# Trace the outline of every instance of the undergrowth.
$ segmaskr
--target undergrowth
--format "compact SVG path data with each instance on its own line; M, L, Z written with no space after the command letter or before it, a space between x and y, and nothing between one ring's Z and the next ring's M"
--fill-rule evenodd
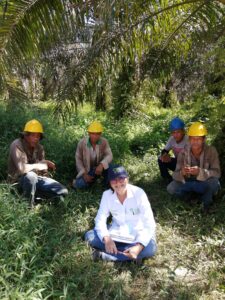
M51 116L51 105L24 109L17 108L15 113L0 105L0 119L2 131L0 144L1 160L0 209L1 213L0 224L0 299L132 299L224 299L225 294L224 241L224 216L225 210L224 189L221 190L214 203L215 212L208 216L201 216L199 203L193 206L171 198L167 193L165 185L161 182L157 165L157 157L168 137L168 122L174 116L179 114L188 124L194 117L194 110L187 115L185 111L176 112L163 110L158 114L138 115L117 121L102 113L93 113L91 109L86 108L63 122ZM130 263L122 264L118 263L92 262L91 251L83 240L84 233L94 227L94 220L103 189L97 184L88 191L75 191L70 188L70 184L75 175L75 166L74 155L77 142L85 133L88 124L95 118L101 120L105 128L104 135L109 140L114 156L114 162L121 163L127 168L131 182L140 186L147 192L156 218L158 249L157 255L140 266ZM57 206L45 204L36 206L33 210L29 209L28 202L5 182L8 150L9 145L22 130L25 122L32 118L37 118L44 124L45 136L43 141L48 159L56 161L57 169L54 177L68 186L69 194L65 201Z

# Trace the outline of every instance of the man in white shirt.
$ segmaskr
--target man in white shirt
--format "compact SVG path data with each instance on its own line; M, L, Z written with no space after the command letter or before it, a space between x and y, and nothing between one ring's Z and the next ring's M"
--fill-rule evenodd
M151 207L146 194L141 188L128 183L128 175L125 169L121 166L109 167L108 176L111 188L103 193L100 205L95 221L95 229L87 232L85 235L85 240L94 248L99 250L96 252L100 259L113 261L125 261L140 260L154 255L157 249L155 237L155 230L156 226ZM110 215L112 215L112 222L109 227L107 224L107 220Z

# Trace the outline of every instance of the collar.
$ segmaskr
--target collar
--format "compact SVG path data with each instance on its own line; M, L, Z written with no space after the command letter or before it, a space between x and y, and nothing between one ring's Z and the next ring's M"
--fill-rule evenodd
M205 142L203 145L203 148L199 158L200 164L200 168L203 168L204 159L205 153L206 147L207 149L207 145ZM189 143L188 148L188 152L187 161L188 159L187 163L191 165L191 157L193 154L191 150L191 146Z
M30 153L31 152L29 146L28 148L28 144L24 138L21 138L21 142L25 151L25 152L29 152Z
M134 196L134 194L131 188L131 186L128 182L127 187L127 198L133 198Z
M22 145L24 150L26 151L24 152L31 153L35 153L33 152L38 151L39 147L40 144L38 143L34 149L33 150L33 151L30 149L28 144L24 138L20 138L21 142Z
M90 141L90 139L88 136L87 141L87 147L90 148L92 147L92 145ZM100 139L97 141L96 145L98 145L102 144L102 140L100 136Z
M131 186L128 182L127 187L127 196L125 200L131 198L135 197L134 196L134 194L131 188ZM115 191L113 191L113 195L115 199L119 201L119 200Z

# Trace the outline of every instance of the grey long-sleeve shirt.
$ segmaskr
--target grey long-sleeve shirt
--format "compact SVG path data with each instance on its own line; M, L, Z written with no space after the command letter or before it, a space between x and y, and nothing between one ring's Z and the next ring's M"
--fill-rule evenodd
M219 159L217 151L213 146L204 145L204 147L199 160L199 165L200 170L199 175L195 178L200 181L204 181L211 177L215 177L220 178L221 174ZM197 165L194 161L193 155L192 155L190 146L188 146L179 153L177 162L176 169L173 174L173 178L174 180L183 182L185 181L185 177L181 174L181 168L187 165L192 166Z
M45 154L43 146L40 144L37 145L32 152L28 148L25 140L21 138L14 140L10 146L8 162L8 177L9 181L14 182L16 182L21 175L25 174L30 171L39 168L37 164L38 163L39 163L45 159ZM47 169L47 164L46 167Z
M75 155L76 165L77 170L78 174L77 173L77 178L81 176L86 172L89 172L91 167L92 154L91 153L91 145L88 137L85 137L78 143ZM96 151L96 156L95 160L97 165L101 162L105 170L106 169L107 169L113 158L111 149L108 142L105 138L101 137L96 146L95 153Z

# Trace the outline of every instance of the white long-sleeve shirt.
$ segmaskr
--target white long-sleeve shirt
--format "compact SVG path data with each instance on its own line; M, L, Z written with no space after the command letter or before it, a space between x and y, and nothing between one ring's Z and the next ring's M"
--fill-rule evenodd
M131 184L127 184L127 197L122 205L117 197L116 193L110 189L104 192L101 201L99 209L97 215L95 219L95 228L100 239L102 241L105 236L110 236L110 232L113 231L123 232L124 227L129 230L129 234L135 237L132 243L138 242L146 246L147 246L151 239L155 239L155 231L156 225L150 204L147 197L146 193L140 188ZM111 213L112 217L112 223L108 229L107 224L107 219Z

